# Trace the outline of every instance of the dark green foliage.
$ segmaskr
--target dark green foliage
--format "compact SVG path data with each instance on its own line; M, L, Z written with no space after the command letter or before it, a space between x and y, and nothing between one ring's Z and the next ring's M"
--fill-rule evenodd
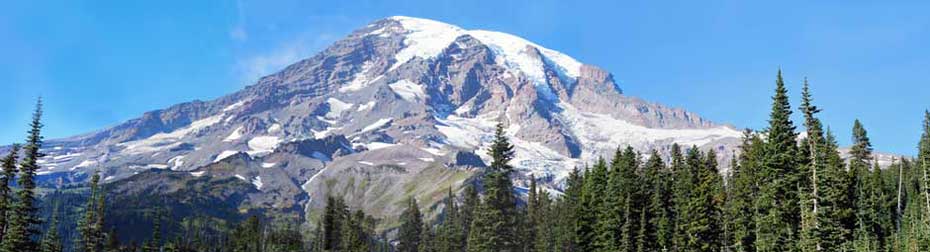
M398 244L397 249L401 252L417 252L420 245L424 225L417 201L413 198L409 198L406 210L401 215L401 225L398 232Z
M761 165L758 171L761 187L755 204L757 212L756 218L757 236L756 246L759 251L794 251L798 249L800 215L799 180L800 170L798 166L798 151L796 143L797 136L794 125L790 118L791 110L784 82L779 70L776 81L776 87L769 122Z
M5 231L8 229L9 220L8 216L15 199L11 187L13 180L17 171L16 164L18 159L19 145L13 144L9 152L0 162L2 162L2 174L0 174L0 240L3 240Z
M53 212L53 213L49 221L48 220L49 225L41 243L41 252L62 252L64 248L62 242L61 237L59 233L60 228L58 218L59 220L59 208L56 203Z
M16 199L7 213L7 227L3 239L0 243L0 251L8 252L27 251L35 251L39 249L36 239L39 234L38 226L41 222L37 214L35 191L36 186L35 179L36 172L39 168L38 161L43 155L40 151L43 141L41 133L42 102L40 98L36 104L25 145L23 147L23 158L20 163L17 184L19 188L16 194Z
M485 198L475 211L468 238L468 251L494 251L505 250L516 251L519 247L518 223L516 201L510 176L513 168L509 163L514 154L513 146L504 134L503 124L498 124L495 134L495 138L492 143L488 155L493 159L483 175L482 181L485 188Z

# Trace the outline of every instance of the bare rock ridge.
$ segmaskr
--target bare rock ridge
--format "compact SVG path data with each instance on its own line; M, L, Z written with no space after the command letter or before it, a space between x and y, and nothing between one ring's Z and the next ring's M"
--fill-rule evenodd
M585 165L600 156L611 156L617 147L629 145L644 152L654 148L666 152L672 143L717 150L722 162L736 146L742 133L729 126L715 124L683 109L667 107L624 94L609 72L513 35L493 31L469 30L436 21L406 17L390 17L361 28L314 56L295 63L239 91L211 101L193 101L146 113L141 117L98 132L48 141L40 175L81 182L91 171L100 170L107 182L117 182L155 168L188 180L231 177L252 186L241 202L276 209L312 209L322 206L319 199L330 192L347 196L348 202L389 214L405 196L414 195L429 203L450 186L460 185L488 160L486 152L495 124L501 121L516 148L517 185L522 185L530 173L557 190L571 169Z

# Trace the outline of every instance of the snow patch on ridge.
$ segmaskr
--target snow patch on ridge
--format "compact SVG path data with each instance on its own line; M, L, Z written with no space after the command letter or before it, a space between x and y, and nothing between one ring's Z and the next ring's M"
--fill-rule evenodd
M242 136L241 131L242 133L243 127L241 126L237 128L236 128L233 132L222 141L226 142L231 142L240 139Z
M421 85L405 79L389 84L389 86L392 90L392 91L403 99L410 102L414 102L426 98L424 87Z
M356 134L360 134L371 131L381 128L385 126L393 121L393 118L383 118L365 127L360 131Z
M217 155L213 162L217 162L228 157L236 154L240 152L239 151L231 150L226 150Z
M126 147L127 148L123 151L129 154L137 154L161 151L175 147L180 144L178 141L189 134L195 133L220 122L223 118L225 114L219 114L195 121L186 127L167 133L159 133L144 139L120 143L117 145Z
M251 156L255 156L265 154L272 152L277 145L282 141L280 137L274 136L260 136L249 140L247 144L250 149L247 153Z
M330 110L324 117L331 118L338 118L343 111L350 109L354 104L344 102L336 98L330 97L326 101L329 105Z

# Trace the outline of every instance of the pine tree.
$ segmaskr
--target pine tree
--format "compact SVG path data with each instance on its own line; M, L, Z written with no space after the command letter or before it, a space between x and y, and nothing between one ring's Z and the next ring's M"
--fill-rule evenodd
M540 215L541 213L540 202L536 180L535 176L531 174L530 177L530 183L526 203L526 216L523 220L524 225L522 243L523 247L522 251L528 252L535 251L536 247L535 244L538 226L541 219Z
M59 208L57 204L55 204L52 215L50 218L48 229L42 241L41 246L41 252L63 252L63 247L59 233L60 228L58 218L59 220Z
M691 175L691 181L694 187L684 208L683 215L688 216L687 221L683 223L687 232L682 234L687 236L686 251L718 251L722 245L720 241L719 212L715 198L719 191L719 176L716 171L716 156L712 151L705 157L695 146L690 149L687 156L687 165Z
M620 191L621 203L620 208L613 210L620 215L620 230L619 234L620 240L618 247L620 251L637 251L637 237L640 232L641 226L640 221L642 217L640 212L645 201L640 193L643 189L637 172L639 168L639 155L629 145L623 152L620 159L616 163L614 170L619 178L619 184L622 185Z
M341 247L341 236L340 228L341 228L345 210L345 207L341 199L337 199L331 196L327 197L327 204L324 211L323 222L322 226L323 232L321 245L324 251L331 251L336 250Z
M443 252L453 252L462 251L465 243L465 235L461 218L462 214L460 209L455 201L455 195L450 186L445 202L445 206L443 214L445 217L437 232L437 236L438 251Z
M480 204L480 198L474 185L467 185L464 190L462 204L459 212L458 225L462 230L461 242L460 246L463 248L467 246L467 237L470 232L470 226L474 217L475 210Z
M544 188L538 195L535 217L536 229L535 239L533 242L535 251L540 252L551 252L556 251L557 247L556 239L555 235L557 223L555 221L556 218L561 218L561 216L556 216L552 215L552 202L549 193Z
M398 232L398 243L397 250L401 252L417 252L419 248L420 242L422 235L422 229L424 225L422 219L419 209L419 207L415 199L411 197L408 201L407 207L401 216L401 225Z
M98 198L100 193L99 184L100 177L99 172L95 172L91 177L90 186L90 190L91 190L88 201L84 209L84 216L79 222L77 228L80 236L78 238L75 249L76 251L93 252L98 251L101 234L102 230L99 229L97 223L99 211L98 202L99 204Z
M8 154L0 162L2 165L2 174L0 174L0 241L4 240L4 234L8 227L8 220L9 212L14 202L13 199L13 192L11 188L11 183L15 177L16 171L16 163L18 159L19 145L13 144Z
M514 251L519 248L517 232L517 214L516 201L510 176L513 168L509 163L514 155L514 148L504 133L503 124L498 124L496 128L495 137L488 152L492 159L490 166L486 170L482 180L485 187L485 199L476 212L471 228L468 240L469 251L485 251L492 248L499 251ZM474 243L475 249L471 248ZM484 238L491 238L490 240Z
M483 252L500 251L501 249L498 244L501 244L500 238L494 231L498 229L494 221L500 215L499 210L492 207L485 202L481 202L475 209L473 219L470 227L470 231L467 240L467 252Z
M585 202L585 206L591 211L585 211L581 214L586 216L586 220L592 223L590 233L587 235L592 243L589 249L592 251L619 251L620 231L619 227L622 225L620 219L625 198L621 189L620 173L614 167L608 172L606 161L600 158L586 177L584 196ZM618 149L615 159L619 159L622 154Z
M673 227L674 215L674 206L672 200L672 187L673 183L672 176L672 171L667 167L657 151L653 150L651 156L646 165L647 169L656 174L651 179L654 190L650 202L650 207L655 215L651 224L655 229L655 246L653 249L657 251L669 251L673 246L672 239L675 234Z
M650 154L650 156L643 168L643 199L646 200L645 208L641 213L642 219L640 220L641 226L640 231L638 248L642 251L660 251L665 248L671 243L669 237L674 234L669 229L670 206L669 205L670 197L668 188L666 183L667 173L665 166L658 152L654 150Z
M437 252L436 236L434 231L432 227L429 223L424 223L419 239L418 252Z
M557 219L556 242L557 250L564 251L583 251L577 243L580 238L580 230L588 229L580 226L585 223L580 213L584 207L583 202L583 198L584 176L576 166L569 174L563 196L555 203L554 210L554 216L561 216Z
M671 161L670 166L673 173L673 197L672 195L674 214L672 229L676 231L673 240L673 246L671 251L684 251L688 242L688 237L680 234L686 234L690 216L686 215L686 211L693 185L691 172L686 165L684 159L680 146L674 143L671 148Z
M729 190L729 200L727 206L727 214L730 218L729 224L732 228L733 240L729 242L735 251L748 252L756 251L755 248L756 237L755 218L756 211L754 202L758 196L758 177L757 172L760 166L760 161L763 154L763 142L757 135L748 130L744 132L741 147L740 145L741 154L736 162L737 164L731 167L728 184Z
M756 247L760 251L796 251L797 247L800 220L799 191L799 175L795 127L790 117L792 113L783 79L779 69L776 81L776 88L771 111L764 154L759 172L760 180L760 192L755 204L758 213L756 217L757 237Z
M34 240L38 235L39 231L37 227L41 222L37 215L37 209L35 205L35 187L36 189L35 176L36 172L39 168L38 163L39 158L44 156L40 151L43 140L41 133L42 102L40 98L37 102L26 141L26 143L23 148L24 152L24 156L20 165L19 174L17 184L20 188L17 192L17 199L10 210L7 230L4 234L3 240L0 243L0 251L8 252L29 251L34 251L38 250L38 243Z
M851 215L852 211L849 201L848 188L844 165L839 155L834 137L830 134L824 137L823 127L816 115L821 110L813 105L813 99L806 78L802 94L801 110L804 115L805 121L804 125L807 131L807 137L804 142L807 149L806 152L809 157L808 167L806 175L810 184L805 196L807 205L804 211L808 212L805 225L802 225L802 249L806 251L831 251L840 250L849 236L850 232L844 223Z
M853 230L855 247L862 250L877 250L877 237L871 232L871 228L875 212L871 209L872 191L873 187L869 178L871 173L869 163L872 158L872 147L866 131L859 120L855 120L853 126L852 133L853 146L850 148L849 175L849 179L852 181L850 189L856 211Z

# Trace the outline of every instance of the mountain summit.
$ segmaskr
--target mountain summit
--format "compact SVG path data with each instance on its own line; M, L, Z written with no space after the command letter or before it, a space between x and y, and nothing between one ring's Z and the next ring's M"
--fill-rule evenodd
M250 187L245 202L270 208L294 209L323 206L319 199L330 192L346 195L349 201L377 211L391 212L405 196L436 197L435 193L465 182L490 158L485 154L496 124L502 122L516 149L516 178L519 186L531 174L556 190L572 168L584 166L602 156L610 157L618 147L629 145L642 152L657 149L666 154L671 144L715 149L723 159L729 156L743 134L730 126L715 124L682 109L671 108L626 95L609 72L513 35L493 31L469 30L433 20L396 16L374 22L355 31L314 56L295 63L235 93L214 100L189 102L150 112L116 126L93 133L48 141L41 176L81 182L90 171L100 170L107 182L128 183L121 180L190 180L233 177ZM125 186L126 191L142 190Z

